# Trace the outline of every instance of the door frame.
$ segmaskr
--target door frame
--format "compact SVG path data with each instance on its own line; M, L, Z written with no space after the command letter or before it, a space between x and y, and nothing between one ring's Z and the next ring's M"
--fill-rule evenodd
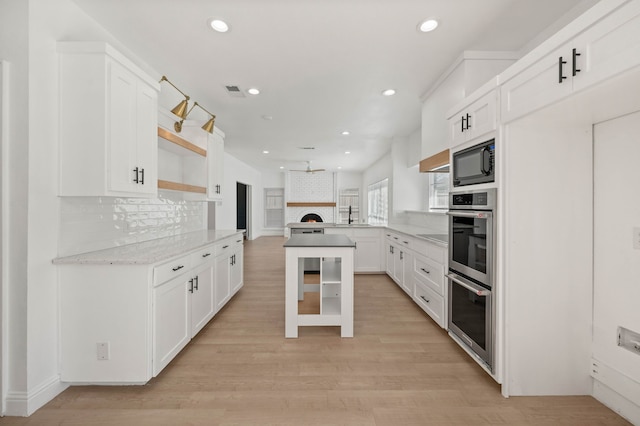
M239 184L244 185L246 190L245 197L246 212L245 213L246 232L245 236L248 240L252 239L252 186L249 184L240 181L236 181L236 186ZM237 189L236 192L236 205L237 207L238 198ZM237 211L236 214L237 217Z

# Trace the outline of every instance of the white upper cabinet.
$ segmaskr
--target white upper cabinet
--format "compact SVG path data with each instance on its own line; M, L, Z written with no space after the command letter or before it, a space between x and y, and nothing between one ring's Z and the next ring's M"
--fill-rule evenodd
M626 2L621 6L597 21L583 32L543 56L512 78L508 72L501 89L501 122L508 122L565 98L575 92L604 81L627 70L640 65L640 2L636 0Z
M210 201L222 201L223 195L224 160L224 140L218 130L214 128L214 133L209 135L208 142L208 174L207 197Z
M495 130L497 126L497 92L493 90L464 108L453 113L449 118L449 136L450 146L454 147L458 145L471 140Z
M157 101L159 84L109 45L102 42L59 42L58 46L60 73L60 196L153 196L157 194Z

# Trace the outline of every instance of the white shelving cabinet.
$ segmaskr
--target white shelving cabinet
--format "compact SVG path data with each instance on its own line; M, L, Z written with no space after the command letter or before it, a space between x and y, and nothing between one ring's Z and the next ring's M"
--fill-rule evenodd
M157 195L157 144L156 140L158 83L120 53L104 42L59 42L57 48L59 55L60 103L60 178L59 195L64 196L132 196L151 197Z

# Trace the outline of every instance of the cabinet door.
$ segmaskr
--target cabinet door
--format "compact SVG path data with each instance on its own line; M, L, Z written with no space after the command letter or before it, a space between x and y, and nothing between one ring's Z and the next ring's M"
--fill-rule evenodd
M234 251L230 268L230 281L231 295L235 294L243 285L243 246L241 245Z
M153 314L153 375L156 376L175 356L189 341L191 337L190 325L191 321L189 283L187 278L181 276L153 289L153 294L154 303Z
M209 136L207 159L208 163L208 177L207 196L209 200L216 201L221 201L223 197L224 157L224 139L218 134L214 133Z
M139 167L139 183L136 188L137 193L153 195L157 193L158 167L158 156L157 152L158 148L157 123L158 119L157 92L139 80L136 93L137 98L136 107L136 131L135 156L135 167Z
M132 73L114 61L107 61L109 77L108 94L108 134L109 154L107 176L109 190L119 192L130 192L140 194L155 194L157 190L157 94L155 90L145 85Z
M191 279L190 288L192 288L191 299L191 337L195 336L208 322L214 315L215 311L214 284L214 268L213 264L209 264L201 268Z
M577 67L581 70L576 76L574 82L574 90L579 90L605 80L631 68L640 65L640 2L629 2L615 12L599 21L595 25L576 40L575 45L581 56L577 58Z
M404 258L402 262L403 271L402 278L403 278L401 286L406 293L411 297L413 297L414 289L414 285L413 268L414 258L413 254L409 251L402 251Z
M497 117L496 113L497 103L497 92L494 90L472 104L468 109L470 123L468 125L467 140L471 140L495 130L497 127Z
M544 57L536 63L502 85L501 92L501 122L507 122L548 105L567 96L572 93L571 60L572 50L569 43ZM560 56L567 63L563 65L563 76L567 77L561 84L559 80Z
M405 253L401 247L395 247L394 263L393 278L396 282L401 288L404 278L404 265Z
M393 279L395 274L394 272L395 262L395 253L394 253L397 248L389 242L387 240L386 245L386 273Z
M216 313L227 303L231 296L230 289L230 278L231 256L225 254L216 258L215 275L215 287Z
M132 192L137 191L139 172L136 174L136 138L137 134L136 123L136 101L136 76L114 61L108 61L108 99L107 103L108 113L107 125L108 129L109 157L108 161L109 167L107 171L109 190L113 191Z
M459 145L467 140L467 136L468 130L465 129L467 117L466 116L466 111L455 115L448 120L449 132L449 146L452 147Z
M378 238L361 237L355 239L356 247L354 253L354 272L378 272L382 270L380 251L380 239Z

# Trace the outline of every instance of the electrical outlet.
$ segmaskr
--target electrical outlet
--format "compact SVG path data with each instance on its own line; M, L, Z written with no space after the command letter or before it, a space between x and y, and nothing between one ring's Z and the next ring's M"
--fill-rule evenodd
M97 345L97 359L100 360L109 360L109 342L98 342Z
M640 250L640 227L634 227L633 230L633 248L639 250Z

